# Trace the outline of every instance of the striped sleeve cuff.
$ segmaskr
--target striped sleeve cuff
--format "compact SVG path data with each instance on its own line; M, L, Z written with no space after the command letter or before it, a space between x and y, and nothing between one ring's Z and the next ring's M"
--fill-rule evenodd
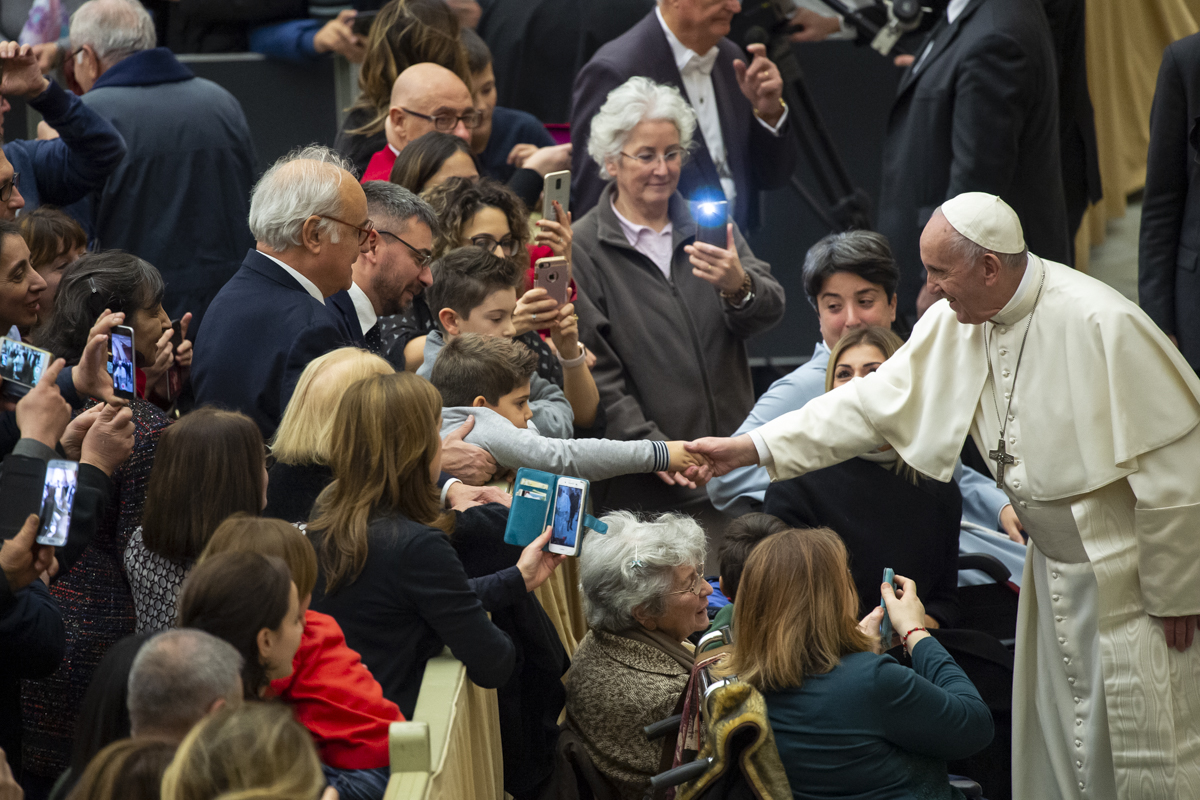
M670 454L667 442L655 440L650 442L653 446L654 458L654 464L651 471L655 472L666 471L670 465Z

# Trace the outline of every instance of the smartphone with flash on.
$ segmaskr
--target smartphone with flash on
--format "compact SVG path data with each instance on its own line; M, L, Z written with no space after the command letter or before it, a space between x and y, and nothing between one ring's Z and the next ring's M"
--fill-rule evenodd
M558 217L554 208L553 201L558 201L565 215L569 210L570 186L571 173L569 170L548 173L544 178L543 204L542 213L543 218L551 221L564 222L565 220Z
M47 464L46 476L44 485L39 534L36 539L37 544L63 547L67 542L78 479L78 463L64 460L50 460Z
M551 518L551 537L547 549L552 553L574 556L579 554L582 536L582 529L585 516L584 508L589 482L583 479L563 476L559 478L556 485L554 503Z
M568 264L565 258L554 256L539 259L535 262L533 288L542 288L546 290L548 297L557 301L560 306L570 302L570 273Z
M694 201L690 203L692 213L697 225L696 241L712 245L724 249L727 245L728 201L723 200L712 200Z
M881 599L881 606L884 610L884 614L883 619L880 625L880 635L886 649L891 647L891 640L893 633L893 626L887 609L885 600ZM883 582L891 584L894 591L897 586L892 568L885 568L883 575Z
M0 376L3 380L0 392L11 398L18 399L25 396L38 382L46 368L52 363L53 357L49 351L6 337L0 337Z
M115 396L132 401L136 395L136 371L133 328L120 325L113 327L109 335L109 350L107 369L112 378Z

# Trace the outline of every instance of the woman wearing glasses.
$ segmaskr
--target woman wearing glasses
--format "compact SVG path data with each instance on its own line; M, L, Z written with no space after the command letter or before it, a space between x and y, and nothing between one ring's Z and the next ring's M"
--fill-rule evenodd
M728 223L724 247L696 242L697 224L677 187L696 126L696 115L677 89L636 76L612 91L592 122L587 152L611 179L597 206L576 223L573 250L574 274L581 290L576 304L581 338L598 359L594 372L608 420L607 437L626 440L693 438L736 429L751 409L754 401L745 340L777 324L784 312L784 293L765 262L756 259L734 223ZM622 477L593 488L596 501L604 508L682 509L702 513L710 507L706 494L679 475L660 473L658 478L644 475Z
M642 728L672 715L691 672L694 654L687 637L708 627L707 598L713 590L702 575L706 552L706 536L697 523L687 516L668 513L644 522L628 511L606 515L607 535L588 535L583 541L579 565L585 612L590 629L574 654L567 680L566 724L579 737L593 764L625 800L641 800L652 776L659 772L662 743L647 741Z

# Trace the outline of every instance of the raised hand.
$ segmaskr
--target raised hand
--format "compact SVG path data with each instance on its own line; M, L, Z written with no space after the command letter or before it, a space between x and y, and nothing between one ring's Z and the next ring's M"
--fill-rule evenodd
M135 442L135 429L132 409L128 406L120 406L105 404L83 437L80 458L81 463L91 464L110 476L131 455Z
M43 373L36 386L17 403L15 411L17 425L22 437L35 440L52 449L56 447L71 419L71 407L62 397L56 382L65 363L64 359L56 359Z
M43 75L33 45L21 45L16 42L6 41L0 43L0 59L4 77L0 81L0 95L10 95L28 98L35 98L49 87L49 81Z
M15 537L4 542L0 549L0 571L2 571L10 589L15 592L27 586L53 567L55 547L36 544L36 537L40 521L36 514L30 514Z
M569 267L571 263L571 246L573 239L571 224L572 217L569 212L564 212L560 202L556 200L552 203L557 216L555 220L543 218L536 222L537 232L534 238L534 244L549 246L555 255L566 259Z
M108 336L114 326L122 324L125 318L124 312L113 312L109 309L105 309L89 332L87 343L78 363L72 370L71 377L77 392L111 404L124 405L126 400L116 397L113 391L112 377L107 370Z
M707 243L699 242L685 246L684 250L688 254L694 275L708 282L726 294L734 294L742 287L746 274L740 262L734 241L732 222L727 227L727 243L724 249Z
M785 109L781 101L783 85L782 78L776 65L767 58L765 44L752 44L746 49L753 57L748 67L740 58L732 62L740 90L750 102L761 119L771 126L776 125L783 114Z

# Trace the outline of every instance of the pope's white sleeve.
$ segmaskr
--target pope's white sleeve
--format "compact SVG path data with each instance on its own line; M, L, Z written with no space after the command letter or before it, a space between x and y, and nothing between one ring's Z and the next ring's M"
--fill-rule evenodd
M1138 457L1138 469L1127 478L1136 499L1134 514L1137 540L1139 579L1146 611L1153 616L1174 617L1200 613L1200 511L1200 482L1196 478L1196 465L1200 463L1200 424L1174 442Z

